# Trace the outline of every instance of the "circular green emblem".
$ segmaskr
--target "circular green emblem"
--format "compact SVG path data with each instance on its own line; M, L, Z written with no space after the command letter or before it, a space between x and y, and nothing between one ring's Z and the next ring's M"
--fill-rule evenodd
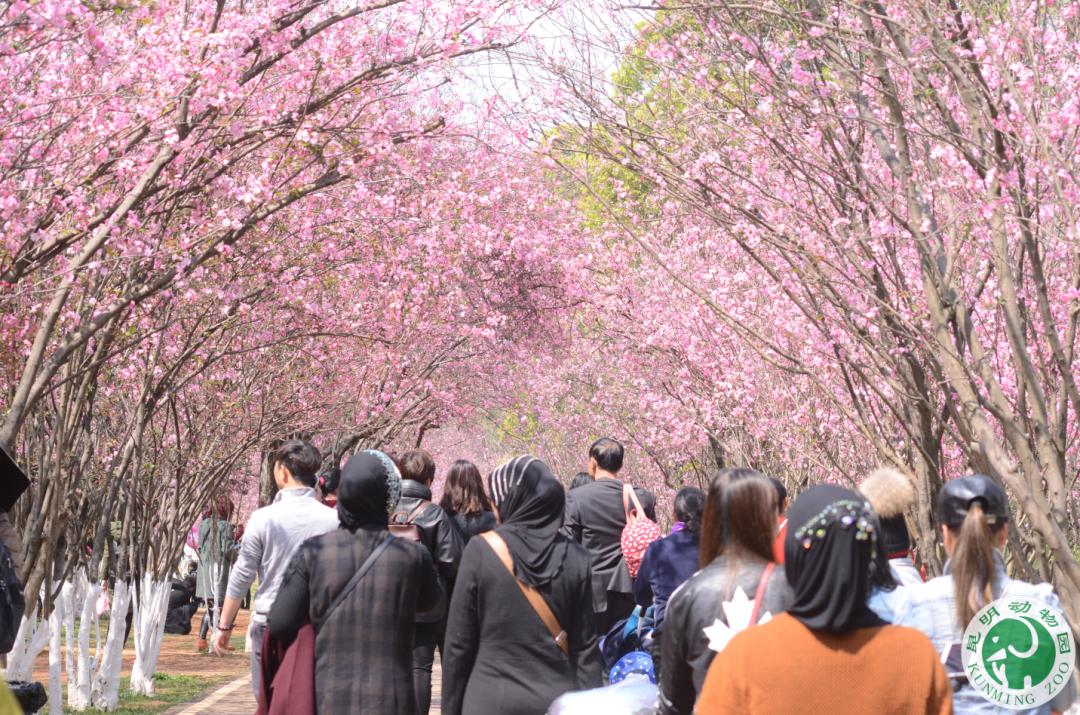
M1006 597L996 600L979 611L963 633L962 658L969 682L984 698L1006 708L1021 709L1036 707L1049 701L1066 687L1075 667L1075 644L1067 622L1061 611L1036 599Z

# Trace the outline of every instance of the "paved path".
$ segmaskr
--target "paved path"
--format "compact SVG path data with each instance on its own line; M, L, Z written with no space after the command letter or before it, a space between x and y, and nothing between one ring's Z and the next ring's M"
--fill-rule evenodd
M255 712L256 704L251 691L251 679L249 674L216 689L198 702L181 705L167 711L165 715L251 715ZM441 711L439 705L441 697L441 669L437 658L436 660L432 686L432 706L429 715L438 715Z
M213 713L217 715L251 715L255 712L256 704L251 689L251 678L249 674L224 685L213 691L203 699L197 702L178 706L167 711L165 715L195 715L205 713Z

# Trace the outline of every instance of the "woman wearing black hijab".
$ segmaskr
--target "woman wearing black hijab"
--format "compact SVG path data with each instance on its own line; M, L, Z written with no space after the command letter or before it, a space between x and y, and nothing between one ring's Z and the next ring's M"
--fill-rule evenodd
M400 496L401 477L394 463L383 453L368 449L350 458L342 470L337 506L341 529L305 541L294 556L269 615L268 626L272 636L288 644L305 622L311 621L315 630L315 700L318 713L356 713L387 715L418 713L413 684L412 645L416 611L434 606L442 593L430 555L421 545L389 535L388 520Z
M881 568L878 520L865 499L854 491L826 484L805 491L788 512L789 522L785 545L785 571L795 597L787 612L738 634L713 660L695 710L698 715L729 713L855 712L862 713L952 713L952 691L937 653L927 638L914 629L885 624L866 605L877 568Z
M543 462L528 455L507 462L489 476L489 491L500 523L494 548L489 538L471 539L464 553L450 608L444 663L442 710L446 715L497 713L501 715L542 715L556 698L564 692L601 686L602 672L594 617L588 551L560 533L565 503L563 487ZM525 594L530 589L537 591L565 634L565 653ZM495 550L501 541L508 553L514 574L509 571Z

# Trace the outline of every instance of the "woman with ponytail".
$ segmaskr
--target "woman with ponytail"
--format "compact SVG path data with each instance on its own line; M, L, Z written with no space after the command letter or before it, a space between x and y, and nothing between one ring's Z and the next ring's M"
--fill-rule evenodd
M939 519L942 525L944 548L949 557L943 576L910 587L896 612L896 623L916 628L928 635L937 651L945 654L961 643L964 630L977 612L992 601L1004 597L1026 597L1060 609L1060 602L1049 583L1033 584L1009 578L1001 552L1007 540L1007 523L1010 517L1007 498L1000 485L984 475L971 475L947 482L939 495ZM1019 712L1000 708L982 697L962 676L954 677L954 707L957 714ZM1064 712L1076 698L1075 680L1053 700L1041 707L1021 712L1043 715Z
M673 592L698 570L701 523L701 517L705 501L705 493L697 487L684 487L675 494L674 513L677 523L682 523L682 528L666 537L652 542L645 552L638 575L634 582L634 595L636 603L644 608L653 606L656 629L661 626L668 601Z

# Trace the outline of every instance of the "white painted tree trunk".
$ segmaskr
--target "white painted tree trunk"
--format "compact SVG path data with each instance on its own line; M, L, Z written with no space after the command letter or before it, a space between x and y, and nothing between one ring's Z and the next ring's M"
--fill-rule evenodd
M101 598L106 584L103 583L96 586L98 595L93 604L93 617L95 641L94 656L90 663L90 671L92 672L96 670L102 651L101 639L100 618L101 614L99 613L96 600Z
M123 644L127 615L131 598L131 592L128 582L116 580L113 592L109 626L103 653L99 658L97 671L92 683L91 694L92 705L103 710L115 710L118 704L122 661Z
M147 573L143 578L140 596L136 601L134 619L135 657L131 677L131 691L137 694L151 695L154 691L153 679L162 643L167 612L170 584L169 580L155 581Z
M71 610L68 614L68 620L73 619L75 611L79 613L77 629L71 633L68 645L69 658L68 667L68 707L75 711L83 711L91 706L91 678L94 667L90 652L90 632L92 628L96 630L98 625L96 610L97 600L101 592L101 585L89 583L85 570L78 574ZM98 650L100 654L100 637L98 637Z
M49 666L48 703L50 715L63 715L63 694L62 685L63 663L63 649L62 634L64 623L65 600L63 596L54 603L53 610L49 618L50 635L49 648Z
M22 619L13 649L8 655L8 665L4 675L8 681L28 681L32 679L33 664L36 658L48 644L50 637L48 620L38 620L36 606L33 611L25 615Z
M72 699L76 677L76 654L77 646L76 613L81 610L81 603L77 599L84 593L84 589L80 589L76 586L84 577L81 570L76 576L75 582L69 581L64 584L61 591L61 599L64 610L63 626L64 642L64 660L68 689L68 704L72 706Z

